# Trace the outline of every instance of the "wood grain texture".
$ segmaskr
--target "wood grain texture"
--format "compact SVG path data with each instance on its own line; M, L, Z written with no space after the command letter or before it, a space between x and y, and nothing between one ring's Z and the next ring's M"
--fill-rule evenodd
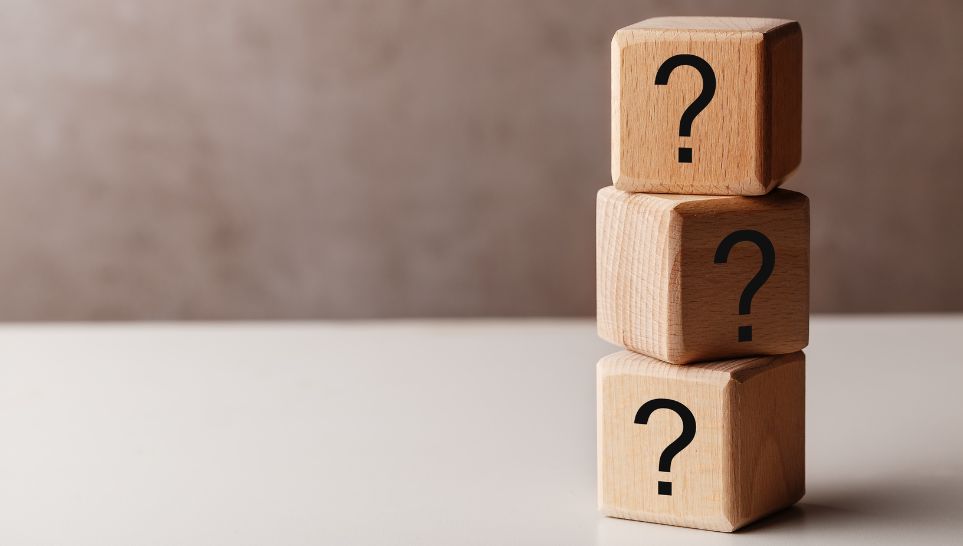
M801 352L785 355L677 366L625 350L601 359L597 367L599 509L606 516L729 532L798 501L805 492L805 355ZM645 425L635 423L636 411L649 400L665 398L683 403L695 416L696 432L692 442L673 458L670 472L659 472L659 455L682 431L681 419L670 410L655 410ZM659 495L658 481L671 481L672 495Z
M782 183L801 162L802 33L798 22L779 19L708 17L670 17L650 19L619 30L612 39L612 178L616 188L636 192L725 195L763 195ZM705 109L695 117L690 137L680 137L679 123L683 113L702 91L704 81L696 69L683 65L671 72L667 85L655 85L655 75L664 61L677 54L695 54L711 64L717 83L714 96ZM692 148L692 163L679 163L678 147Z
M785 354L804 348L808 343L809 285L809 202L803 194L781 189L760 197L673 195L626 193L609 186L599 191L597 202L597 316L599 337L625 348L676 364L753 355ZM737 230L755 230L766 236L773 246L775 257L773 271L751 299L749 314L740 314L740 296L762 265L762 250L748 241L734 244L725 263L715 263L715 253L722 240ZM752 326L752 341L739 341L739 327Z

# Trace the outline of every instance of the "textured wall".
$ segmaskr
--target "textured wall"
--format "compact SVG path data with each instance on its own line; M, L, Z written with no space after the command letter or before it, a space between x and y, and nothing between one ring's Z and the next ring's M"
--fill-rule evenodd
M812 197L815 311L963 310L963 192L959 163L963 158L962 4L954 1L881 2L623 1L429 1L167 0L163 2L90 0L0 1L0 287L0 319L354 317L440 315L591 314L594 310L594 193L608 181L609 41L615 29L650 16L672 14L778 15L801 20L805 36L805 130L803 167L787 185Z

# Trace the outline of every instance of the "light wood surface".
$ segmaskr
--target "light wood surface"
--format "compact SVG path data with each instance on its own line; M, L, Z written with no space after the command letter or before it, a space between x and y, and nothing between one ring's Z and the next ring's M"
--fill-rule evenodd
M759 195L767 193L788 177L801 161L802 33L797 22L779 19L708 17L669 17L650 19L617 31L612 41L612 176L615 187L626 191L660 193L736 195ZM707 62L715 78L715 91L705 108L692 119L690 136L680 136L680 121L684 112L702 92L706 81L697 69L685 64L672 69L664 86L655 83L661 65L676 55L693 55ZM678 148L691 148L691 163L680 162Z
M597 367L599 507L603 514L614 517L729 532L799 500L804 494L805 358L801 351L788 355L678 366L624 350L601 359ZM683 420L670 409L655 409L643 425L636 414L651 400L671 400L690 410L693 417L691 442L673 457L668 472L659 466L663 451L684 432ZM670 481L672 491L667 495L657 484Z
M597 309L598 331L601 338L634 351L678 364L740 356L789 353L804 348L808 342L809 282L809 203L805 195L781 189L762 197L669 195L627 193L608 186L599 191L597 201ZM721 242L734 232L757 231L770 240L775 258L771 273L751 296L747 314L740 304L745 289L763 266L763 250L749 240L733 244L723 263L715 263ZM751 340L739 341L744 327L751 327Z

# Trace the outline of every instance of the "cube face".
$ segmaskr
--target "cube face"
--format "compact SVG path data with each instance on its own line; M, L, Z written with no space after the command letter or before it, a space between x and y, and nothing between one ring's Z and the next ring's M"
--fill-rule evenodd
M801 80L802 38L798 22L773 19L686 17L650 19L617 31L612 43L612 170L614 185L621 190L635 192L725 195L763 195L779 184L798 166L801 156ZM712 91L702 109L685 115L699 96Z
M808 344L809 256L809 199L795 192L779 189L762 198L632 194L609 187L599 191L597 215L597 295L599 335L612 343L677 365L740 356L782 354L800 350Z
M788 355L719 362L680 367L628 351L604 357L598 364L598 474L600 511L607 516L721 531L733 531L765 515L797 502L804 493L805 356L800 352ZM685 432L691 433L691 440L676 452L664 453ZM670 459L667 468L662 461L667 455Z

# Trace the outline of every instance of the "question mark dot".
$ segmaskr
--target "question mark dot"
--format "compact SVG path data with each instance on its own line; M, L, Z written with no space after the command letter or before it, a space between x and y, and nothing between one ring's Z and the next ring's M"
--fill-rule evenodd
M678 161L680 163L692 163L692 148L680 147L678 151L679 152Z
M752 341L752 325L746 326L740 326L738 329L738 342L747 342Z
M670 482L658 481L658 494L663 495L672 496L672 483Z

